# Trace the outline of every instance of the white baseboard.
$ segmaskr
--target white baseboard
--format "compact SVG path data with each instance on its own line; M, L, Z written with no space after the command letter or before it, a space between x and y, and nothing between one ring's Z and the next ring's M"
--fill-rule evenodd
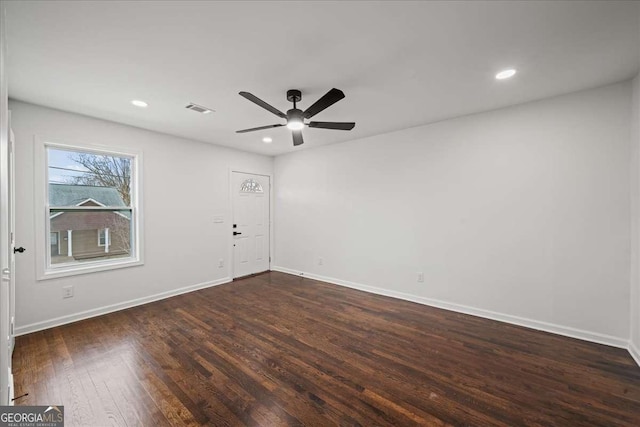
M232 281L231 277L226 277L213 281L201 283L156 294L115 304L101 307L69 315L63 316L48 320L17 327L14 335L19 336L86 319L141 305L156 301L202 289L227 283Z
M640 350L630 341L629 340L628 350L630 354L633 358L639 367L640 367Z
M516 316L510 315L449 302L414 295L366 285L294 270L273 265L272 270L330 283L380 295L391 297L461 313L503 322L574 338L620 348L629 349L628 339L578 329Z

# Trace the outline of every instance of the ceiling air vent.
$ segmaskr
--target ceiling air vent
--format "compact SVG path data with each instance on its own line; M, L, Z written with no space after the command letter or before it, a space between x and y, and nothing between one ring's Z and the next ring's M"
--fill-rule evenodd
M208 114L214 112L214 110L208 108L194 103L189 103L185 108L204 114Z

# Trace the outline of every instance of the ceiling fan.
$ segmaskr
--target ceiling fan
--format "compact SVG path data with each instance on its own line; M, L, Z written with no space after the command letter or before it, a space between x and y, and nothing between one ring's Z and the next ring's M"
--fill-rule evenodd
M350 130L354 128L355 122L321 122L311 121L305 124L304 120L309 119L337 102L345 97L344 93L340 89L333 88L311 106L304 111L297 108L296 103L301 101L302 97L300 90L292 89L287 91L287 100L293 103L293 108L284 113L250 93L246 92L239 92L240 95L261 107L282 118L286 119L286 124L276 124L252 128L236 131L236 133L243 133L285 126L292 130L293 140L293 145L296 146L303 144L302 130L305 125L314 128L341 130Z

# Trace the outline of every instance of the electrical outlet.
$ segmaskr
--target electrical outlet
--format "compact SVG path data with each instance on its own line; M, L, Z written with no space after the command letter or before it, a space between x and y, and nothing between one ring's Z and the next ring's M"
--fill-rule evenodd
M318 260L318 265L320 265L320 266L324 264L324 259L321 257L319 257Z
M224 261L221 257L221 259L219 259L218 266L219 268L223 268L224 266Z
M64 299L73 297L74 296L73 287L72 285L68 285L70 286L65 286L62 288L63 292L63 297Z
M422 272L418 272L417 275L417 282L424 282L424 273Z

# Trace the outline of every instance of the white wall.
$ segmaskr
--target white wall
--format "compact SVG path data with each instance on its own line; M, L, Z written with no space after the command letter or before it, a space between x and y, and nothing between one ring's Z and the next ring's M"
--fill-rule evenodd
M629 336L630 224L630 83L623 83L513 107L277 157L275 163L276 202L275 265L284 270L301 272L356 286L375 287L377 291L625 347ZM416 275L424 271L424 283L417 283ZM323 257L325 265L318 265L317 257Z
M100 312L102 307L120 304L190 286L228 280L230 261L228 257L231 243L229 181L230 167L252 172L272 174L273 158L228 149L29 104L10 101L16 140L17 190L16 199L17 217L16 226L17 244L28 250L17 258L17 332L22 333L83 316ZM34 135L74 143L90 143L141 150L144 158L143 175L143 191L145 238L144 266L42 281L36 281L36 270L34 224ZM62 300L63 285L74 285L75 294L73 298ZM212 220L218 215L224 215L225 222L219 225ZM219 258L225 259L225 268L218 268Z
M631 161L632 165L631 188L631 200L632 204L631 217L632 232L631 261L631 344L630 349L636 360L640 365L640 73L633 81L632 112L632 152Z

